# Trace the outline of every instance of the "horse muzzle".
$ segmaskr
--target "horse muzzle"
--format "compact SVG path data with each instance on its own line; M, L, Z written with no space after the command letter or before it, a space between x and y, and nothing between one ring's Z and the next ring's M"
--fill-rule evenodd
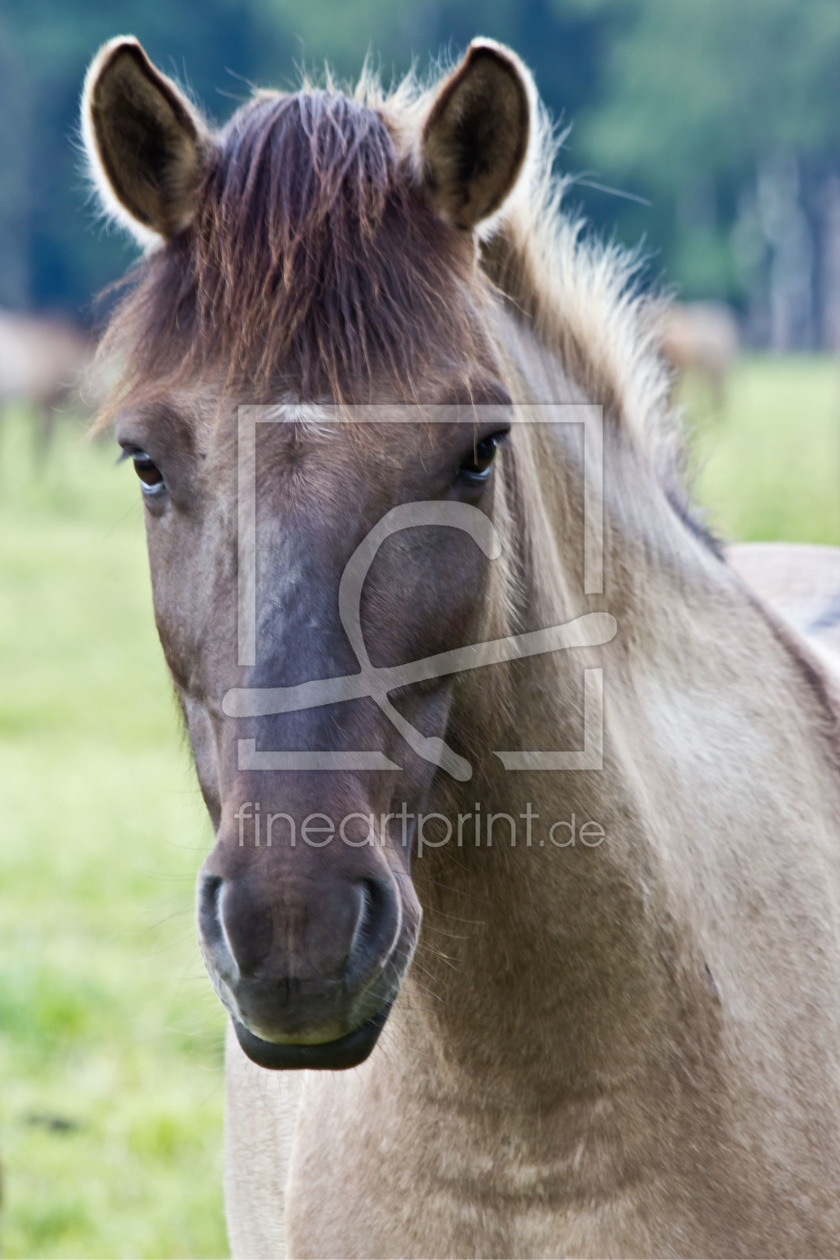
M370 1054L387 1019L416 940L420 914L411 883L390 870L379 848L344 862L344 869L320 871L310 855L260 852L246 863L240 852L218 844L201 871L198 884L198 921L201 950L212 984L231 1015L242 1050L258 1065L274 1069L309 1068L341 1069L356 1066Z

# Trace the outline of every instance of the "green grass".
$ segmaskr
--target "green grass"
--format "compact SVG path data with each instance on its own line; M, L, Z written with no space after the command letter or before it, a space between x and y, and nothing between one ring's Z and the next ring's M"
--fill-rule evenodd
M722 410L716 412L708 393L697 380L687 381L683 394L695 440L695 452L699 468L696 491L699 502L707 507L710 521L723 538L742 541L785 540L840 545L840 360L806 357L794 359L744 359L727 382Z
M3 1175L0 1248L6 1257L214 1256L226 1253L221 1204L222 1012L203 974L193 933L194 873L210 843L209 827L181 739L152 619L139 494L130 468L115 468L112 444L87 446L71 423L65 424L43 475L35 475L25 415L0 422L0 793L4 834L0 852L0 1163ZM721 533L739 538L784 537L840 544L840 366L827 360L742 363L730 382L724 414L711 415L702 386L690 381L685 395L704 468L698 486Z
M6 417L0 427L0 794L3 816L0 856L0 1164L3 1181L0 1246L4 1257L218 1256L226 1253L221 1196L222 1043L225 1018L203 975L193 929L193 879L211 836L181 737L153 624L139 500L130 468L115 468L113 446L87 446L71 423L65 426L43 476L35 476L25 416Z

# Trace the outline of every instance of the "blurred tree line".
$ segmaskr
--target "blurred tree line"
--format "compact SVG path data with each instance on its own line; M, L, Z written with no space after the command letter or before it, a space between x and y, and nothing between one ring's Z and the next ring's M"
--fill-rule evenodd
M564 170L581 175L570 195L597 228L634 244L643 236L651 257L649 275L675 285L685 298L722 298L738 306L750 341L779 349L840 347L840 40L840 0L343 0L125 0L119 7L100 0L0 0L0 306L61 309L90 318L90 297L123 270L133 248L98 224L87 190L77 139L77 101L86 65L101 42L117 33L136 33L158 65L188 85L215 121L223 121L254 84L294 86L299 65L317 69L326 58L342 76L353 77L371 50L387 79L439 52L458 53L477 32L511 44L533 69L541 94L555 117L574 124L562 156Z

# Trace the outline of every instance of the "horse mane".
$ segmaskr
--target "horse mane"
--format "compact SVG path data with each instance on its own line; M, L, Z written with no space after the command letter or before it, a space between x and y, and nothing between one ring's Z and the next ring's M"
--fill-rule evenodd
M196 219L188 229L143 257L126 279L128 291L110 321L102 350L121 361L117 399L154 381L156 388L184 383L199 370L221 371L220 384L266 391L276 384L277 365L290 365L296 378L288 383L304 399L327 395L342 401L373 401L377 381L401 382L410 398L413 379L437 370L441 344L452 348L451 366L487 357L487 347L476 316L490 289L509 302L540 342L555 353L570 381L612 416L651 463L678 506L685 472L678 424L669 401L670 375L658 351L657 324L662 304L640 293L638 256L585 234L583 220L568 217L561 203L569 181L556 174L559 140L541 108L537 116L525 171L507 204L482 227L479 257L488 285L477 283L463 235L443 222L417 192L419 132L437 88L411 73L391 91L366 67L356 88L345 94L328 77L321 88L305 80L296 93L258 92L219 133L198 195Z
M660 352L659 326L666 303L664 298L644 292L639 283L644 260L640 254L589 233L585 219L568 215L562 202L573 179L557 174L557 158L562 141L541 111L528 171L500 216L490 223L482 243L481 265L495 286L525 319L537 340L555 354L571 382L590 400L603 406L605 413L649 460L670 492L683 483L682 427L671 401L671 374Z
M556 127L535 92L536 109L525 170L507 203L480 228L480 264L485 275L542 344L556 355L570 381L609 415L650 462L675 508L706 539L706 528L695 519L686 503L687 461L679 413L671 402L672 374L661 353L661 323L669 302L664 295L645 291L640 283L645 256L587 231L586 218L566 212L565 197L575 178L560 174L560 158L565 133ZM364 71L355 95L395 116L413 144L447 67L441 65L430 86L409 74L392 93L384 93L376 76Z
M440 346L450 347L449 368L487 353L472 303L477 297L463 238L416 195L387 113L335 90L308 87L294 94L258 92L217 136L198 195L195 219L183 232L146 254L126 278L127 292L110 320L102 351L120 360L118 399L151 384L174 388L210 370L223 388L263 398L278 388L278 371L287 370L290 390L302 400L377 401L376 388L403 389L403 402L412 398L412 380L440 370Z

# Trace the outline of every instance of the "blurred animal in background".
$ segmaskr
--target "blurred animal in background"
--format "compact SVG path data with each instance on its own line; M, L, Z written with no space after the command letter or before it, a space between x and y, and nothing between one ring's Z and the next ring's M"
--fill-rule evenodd
M696 302L692 303L674 303L666 309L662 322L661 343L664 356L679 377L694 372L708 384L715 410L720 411L724 403L726 379L737 358L740 348L740 335L737 320L730 307L720 302Z
M94 343L85 328L61 316L31 315L9 310L0 310L0 415L10 403L25 403L33 413L33 439L37 457L42 460L46 457L51 443L57 417L61 410L71 411L84 403L80 388L93 359Z
M813 648L827 654L836 667L840 662L840 548L807 544L775 543L750 543L728 548L728 558L732 566L749 585L801 633L808 638Z

